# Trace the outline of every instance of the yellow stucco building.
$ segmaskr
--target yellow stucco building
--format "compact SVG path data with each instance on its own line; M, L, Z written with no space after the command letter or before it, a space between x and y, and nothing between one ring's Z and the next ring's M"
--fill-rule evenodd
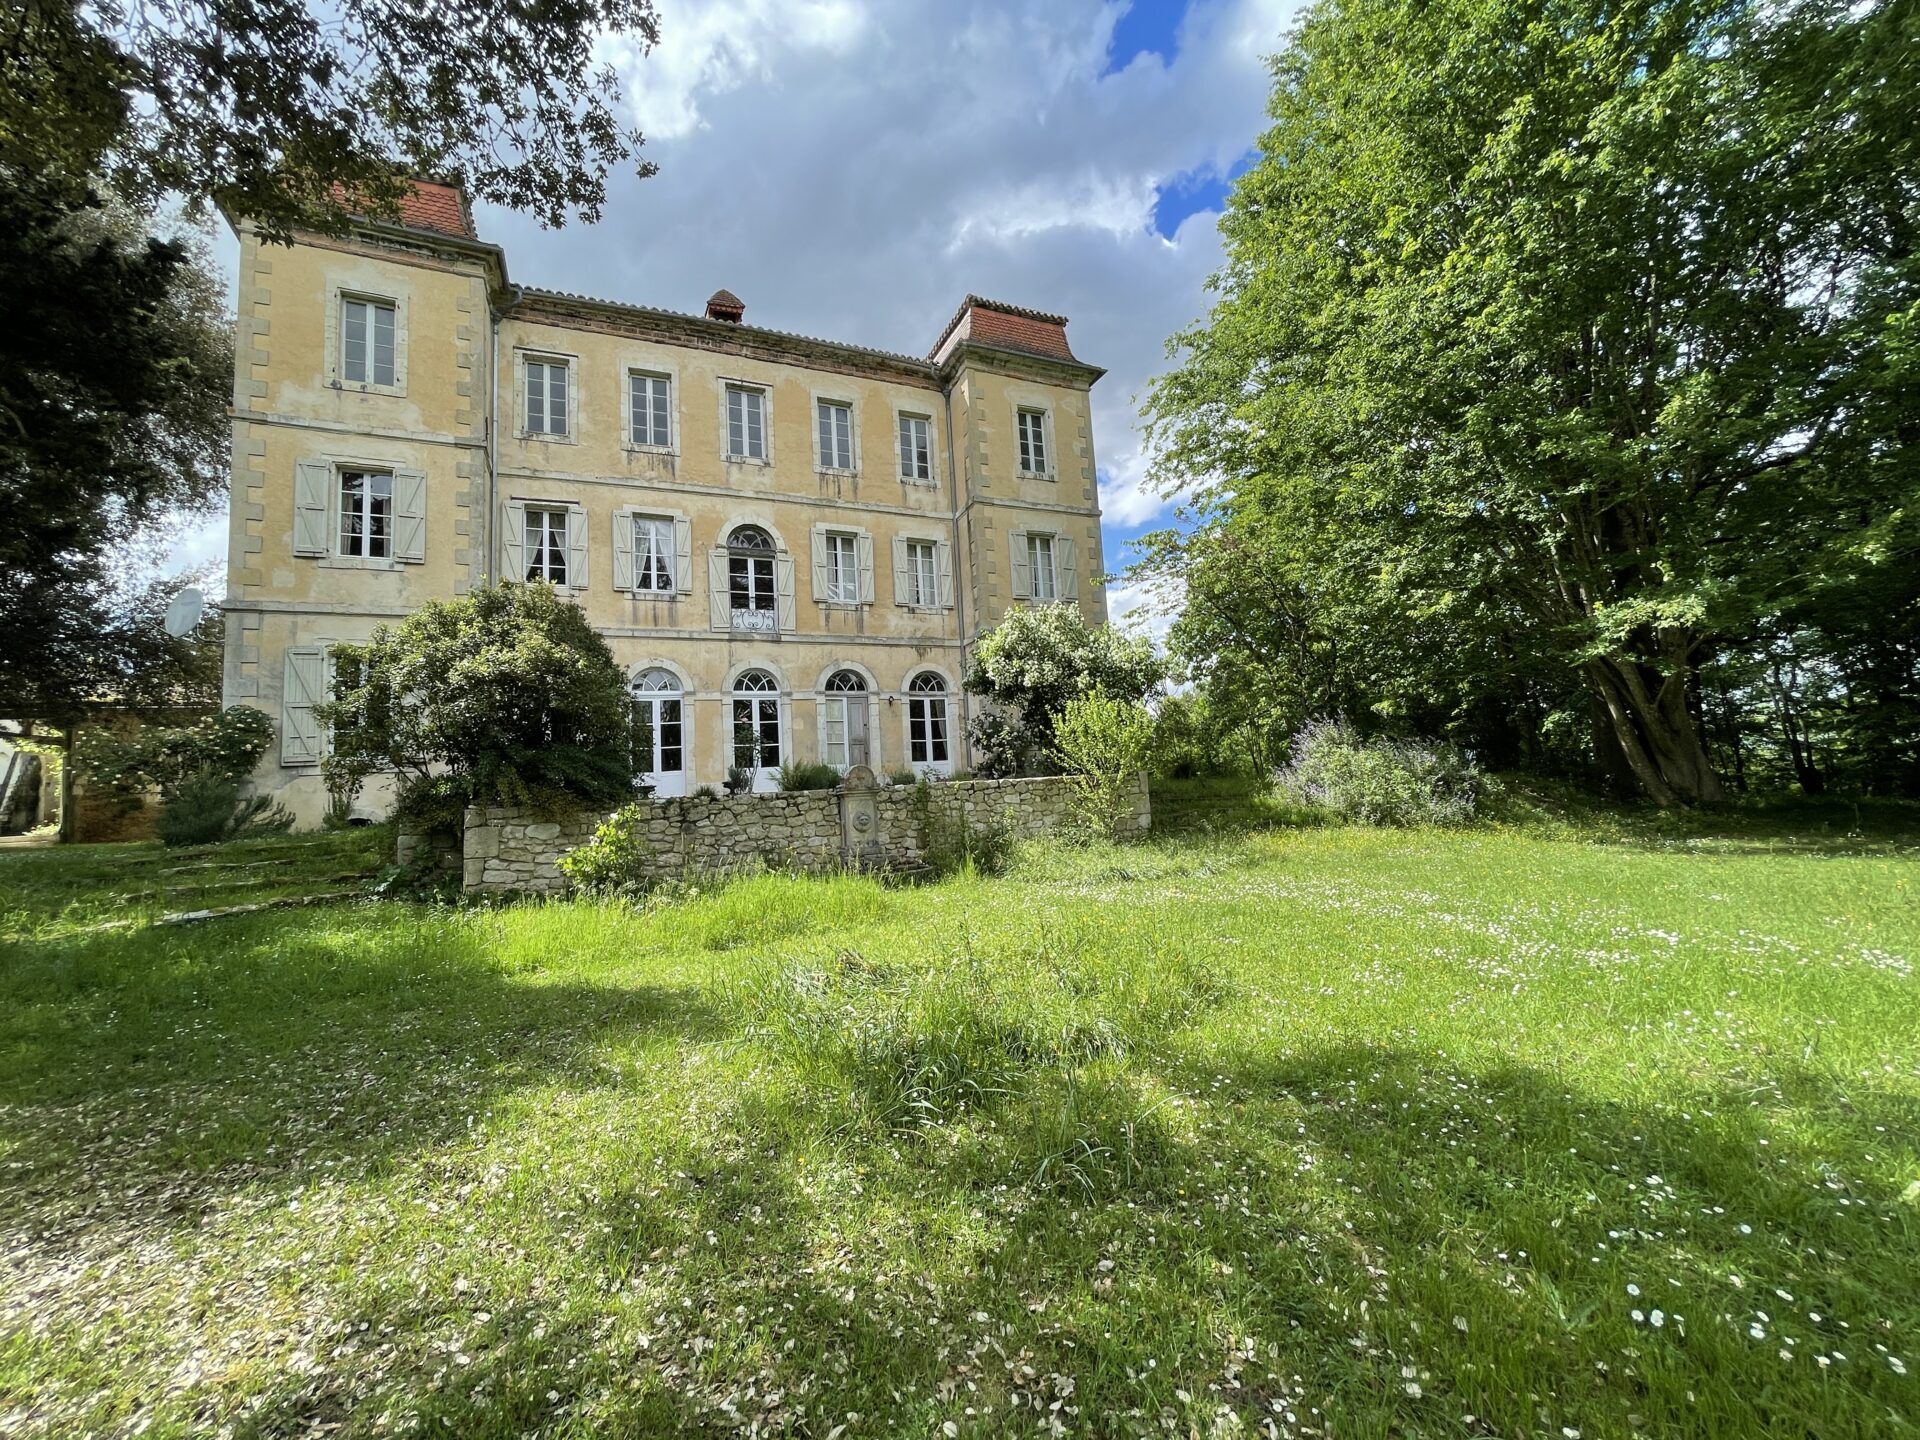
M329 687L328 651L435 600L502 578L545 579L580 603L653 713L655 793L682 794L743 764L765 789L782 759L940 772L970 767L962 677L967 647L1015 605L1076 602L1094 622L1106 618L1089 388L1103 372L1071 354L1063 318L969 296L924 359L748 326L738 299L720 290L698 316L514 285L501 250L478 239L463 197L453 187L421 183L395 223L357 223L348 235L268 245L241 223L225 698L275 716L281 739L255 778L309 825L322 814L325 735L311 711ZM361 806L379 812L386 794L371 786Z

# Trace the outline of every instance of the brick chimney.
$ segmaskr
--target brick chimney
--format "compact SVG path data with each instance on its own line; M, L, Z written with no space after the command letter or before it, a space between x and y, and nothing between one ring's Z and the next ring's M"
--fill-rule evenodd
M741 323L744 313L744 303L729 290L723 288L716 291L707 301L705 313L707 318L736 324Z

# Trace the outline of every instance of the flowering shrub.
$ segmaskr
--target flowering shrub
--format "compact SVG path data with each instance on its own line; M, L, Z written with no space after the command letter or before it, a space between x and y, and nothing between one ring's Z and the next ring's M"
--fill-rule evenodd
M234 782L246 777L273 741L273 723L261 710L236 705L184 727L149 726L125 735L97 729L83 731L76 743L76 766L96 793L131 802L150 790L157 790L167 799L190 779L203 774Z
M1450 745L1364 738L1344 721L1332 720L1311 723L1292 740L1292 762L1278 775L1280 786L1301 801L1356 823L1388 826L1461 824L1473 818L1479 799L1492 783L1472 762Z
M964 682L967 690L991 702L971 727L971 737L980 756L979 773L986 778L1052 772L1057 768L1053 722L1072 698L1098 692L1134 702L1144 699L1163 678L1163 665L1147 639L1119 634L1109 626L1090 626L1076 606L1060 605L1014 609L981 641Z

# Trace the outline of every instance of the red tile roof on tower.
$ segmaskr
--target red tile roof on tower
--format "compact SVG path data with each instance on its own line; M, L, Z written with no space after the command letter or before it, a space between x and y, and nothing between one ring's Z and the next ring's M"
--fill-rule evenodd
M409 192L398 201L398 223L411 228L436 232L470 240L478 238L469 207L461 188L451 183L427 180L413 180ZM350 205L345 187L335 184L333 194Z
M936 359L955 336L991 347L1014 350L1049 358L1079 363L1070 348L1065 333L1066 317L1024 308L969 294L942 332L931 353Z

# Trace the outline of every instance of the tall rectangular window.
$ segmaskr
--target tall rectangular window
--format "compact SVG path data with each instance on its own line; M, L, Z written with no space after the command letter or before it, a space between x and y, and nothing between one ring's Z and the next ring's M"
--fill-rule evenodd
M743 386L728 386L726 391L727 407L727 459L766 460L765 391L758 388Z
M567 436L569 432L569 365L566 361L529 359L525 361L526 431L531 435Z
M1025 474L1041 476L1048 474L1045 432L1045 411L1022 409L1017 412L1019 462L1019 470Z
M844 403L822 400L817 403L817 437L819 466L824 469L849 471L853 470L852 407Z
M1030 599L1036 602L1051 602L1056 599L1058 590L1054 566L1054 536L1029 532L1027 539L1030 580Z
M524 578L528 581L545 581L557 585L568 584L568 512L564 508L528 508L525 512L525 549L527 570Z
M900 477L904 480L927 484L932 478L931 424L926 416L900 415L898 422L898 438Z
M907 604L914 607L936 607L939 603L937 584L936 549L933 541L907 541L906 546Z
M389 302L343 296L341 304L341 367L343 379L348 383L392 386L396 385L395 306Z
M634 581L636 590L662 592L674 589L673 561L673 520L667 517L635 516L634 521Z
M827 600L836 603L856 604L860 599L860 581L856 537L851 534L829 532L825 537L827 572Z
M665 375L633 372L629 374L630 390L630 442L636 446L667 448L671 445L670 404L670 379Z
M344 470L340 474L339 511L339 552L342 556L369 559L389 559L392 552L392 514L393 480L390 473Z

